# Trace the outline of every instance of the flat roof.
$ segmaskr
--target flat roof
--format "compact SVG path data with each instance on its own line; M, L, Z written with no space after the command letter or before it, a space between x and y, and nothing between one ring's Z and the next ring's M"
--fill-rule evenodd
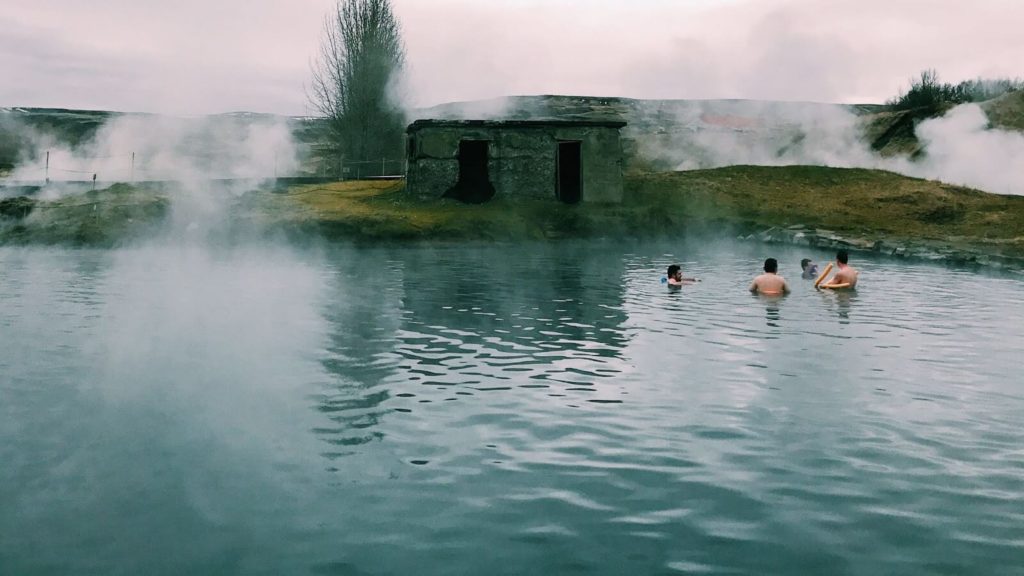
M407 132L411 133L424 128L433 127L456 128L516 128L585 127L602 127L619 129L627 125L626 121L613 119L552 119L546 120L542 119L524 120L458 120L436 119L421 119L414 122L408 126Z

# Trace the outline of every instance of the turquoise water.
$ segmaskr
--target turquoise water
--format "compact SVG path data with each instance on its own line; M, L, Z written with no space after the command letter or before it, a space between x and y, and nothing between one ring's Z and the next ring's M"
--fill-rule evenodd
M612 243L388 249L329 249L154 247L106 252L0 248L0 574L985 574L1024 574L1024 337L1024 287L1018 279L887 260L853 260L862 271L860 291L846 295L816 293L799 275L799 258L828 259L825 253L746 244L689 242L621 245ZM766 256L777 256L795 291L783 300L754 298L744 290ZM658 281L668 264L678 261L702 282L671 293Z

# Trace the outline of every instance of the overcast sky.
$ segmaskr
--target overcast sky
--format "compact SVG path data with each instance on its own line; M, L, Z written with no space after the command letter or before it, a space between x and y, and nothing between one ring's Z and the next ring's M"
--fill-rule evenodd
M568 0L393 0L408 49L407 97L414 106L519 94L574 94L661 98L735 98L843 102L882 102L906 83L923 68L937 68L943 81L995 76L1024 77L1024 0ZM333 0L5 0L0 18L0 106L37 106L196 114L245 110L289 114L308 113L304 87L309 81L309 61L317 49L324 15L333 8Z

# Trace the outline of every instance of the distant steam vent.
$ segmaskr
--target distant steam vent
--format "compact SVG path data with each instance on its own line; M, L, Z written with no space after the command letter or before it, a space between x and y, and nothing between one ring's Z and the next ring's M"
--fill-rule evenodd
M422 197L450 197L469 203L483 203L495 197L551 199L571 204L582 202L619 203L623 197L621 129L627 124L619 120L419 120L408 126L408 191Z

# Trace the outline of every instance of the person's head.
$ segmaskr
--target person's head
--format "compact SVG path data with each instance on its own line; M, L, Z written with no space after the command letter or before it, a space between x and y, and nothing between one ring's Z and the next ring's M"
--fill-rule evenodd
M848 251L844 249L837 251L836 260L841 264L847 264L849 256Z
M800 261L801 269L803 270L807 270L808 266L811 262L811 260L806 258L805 258Z
M681 266L674 264L668 267L667 272L667 276L670 278L674 278L677 276L681 276L682 272L681 271Z
M769 258L765 260L764 267L764 271L767 273L776 273L778 269L778 264L776 258Z

